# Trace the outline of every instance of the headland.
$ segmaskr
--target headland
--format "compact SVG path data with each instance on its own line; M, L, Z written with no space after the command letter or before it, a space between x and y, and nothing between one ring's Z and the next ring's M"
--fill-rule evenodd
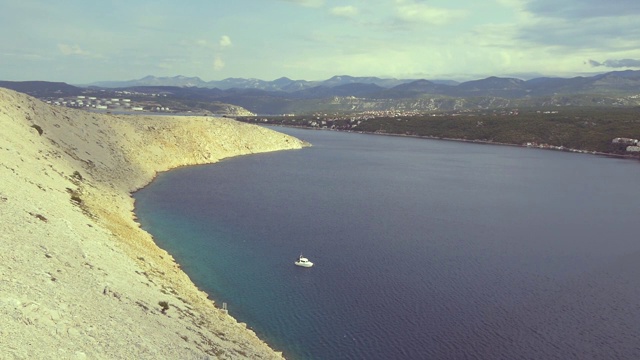
M136 223L132 193L149 183L157 173L181 166L213 163L228 157L263 152L302 148L305 144L298 139L261 127L220 118L163 116L135 116L102 114L51 106L26 95L0 88L0 234L0 337L0 354L2 358L75 359L169 359L238 358L277 359L283 357L258 338L255 333L224 312L197 288L169 254L155 245L153 238Z

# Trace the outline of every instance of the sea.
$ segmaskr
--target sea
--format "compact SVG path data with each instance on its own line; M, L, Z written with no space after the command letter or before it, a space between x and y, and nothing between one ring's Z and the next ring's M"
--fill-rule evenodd
M160 174L150 185L134 194L138 220L160 247L170 252L196 285L220 305L225 302L231 315L254 330L260 338L289 359L640 359L640 162L635 160L517 147L428 139L277 127L276 129L312 143L308 148L229 158L213 165L184 167ZM294 262L301 253L315 264L310 268L296 267Z

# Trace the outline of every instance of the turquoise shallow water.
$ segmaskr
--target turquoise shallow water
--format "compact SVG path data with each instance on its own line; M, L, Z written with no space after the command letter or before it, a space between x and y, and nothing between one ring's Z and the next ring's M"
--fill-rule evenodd
M293 129L281 129L315 144L312 148L234 158L209 166L187 167L162 174L151 185L135 194L136 212L144 228L153 234L158 244L173 254L192 279L218 302L227 302L232 315L251 326L263 339L292 359L311 359L576 358L640 358L640 284L637 279L640 224L637 219L640 192L636 191L640 165L633 161L529 149L441 141ZM317 264L311 269L296 268L292 263L301 251Z

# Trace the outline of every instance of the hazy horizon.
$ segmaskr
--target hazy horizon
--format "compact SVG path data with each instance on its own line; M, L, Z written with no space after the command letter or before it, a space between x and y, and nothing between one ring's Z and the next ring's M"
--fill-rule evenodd
M233 79L239 79L272 82L284 78L294 81L323 82L335 77L372 78L377 78L383 80L413 81L422 80L426 80L436 82L446 82L450 81L460 83L486 79L490 77L507 78L513 78L525 81L538 78L560 78L589 77L622 70L610 69L612 70L589 73L580 73L569 76L549 76L542 74L516 74L494 75L460 76L456 78L448 78L444 77L432 78L421 78L417 77L413 78L386 77L373 75L367 76L357 76L346 74L334 75L326 78L318 79L297 79L285 76L281 76L277 78L269 79L249 77L231 77L215 79L205 79L197 75L187 76L182 74L161 76L149 74L135 78L121 79L104 79L88 82L71 82L62 80L54 81L43 79L22 79L16 80L0 79L2 81L26 82L31 81L61 82L76 86L90 86L95 84L128 82L139 81L149 77L159 79L172 79L180 77L198 79L204 82L218 82Z

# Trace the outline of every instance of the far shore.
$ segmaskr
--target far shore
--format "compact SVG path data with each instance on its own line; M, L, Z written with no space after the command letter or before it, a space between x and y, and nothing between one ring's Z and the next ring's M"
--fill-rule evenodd
M544 147L540 146L529 146L521 144L506 143L480 140L473 140L458 138L451 138L431 136L426 136L388 133L380 132L371 132L323 128L319 128L300 126L273 124L260 124L261 126L272 127L282 127L295 128L307 130L332 131L349 133L353 133L373 135L414 138L421 139L438 140L460 142L488 145L493 145L517 147L544 150L548 150L566 152L589 155L593 155L625 159L640 160L640 155L629 155L610 153L567 148L560 148L553 146L548 146Z

